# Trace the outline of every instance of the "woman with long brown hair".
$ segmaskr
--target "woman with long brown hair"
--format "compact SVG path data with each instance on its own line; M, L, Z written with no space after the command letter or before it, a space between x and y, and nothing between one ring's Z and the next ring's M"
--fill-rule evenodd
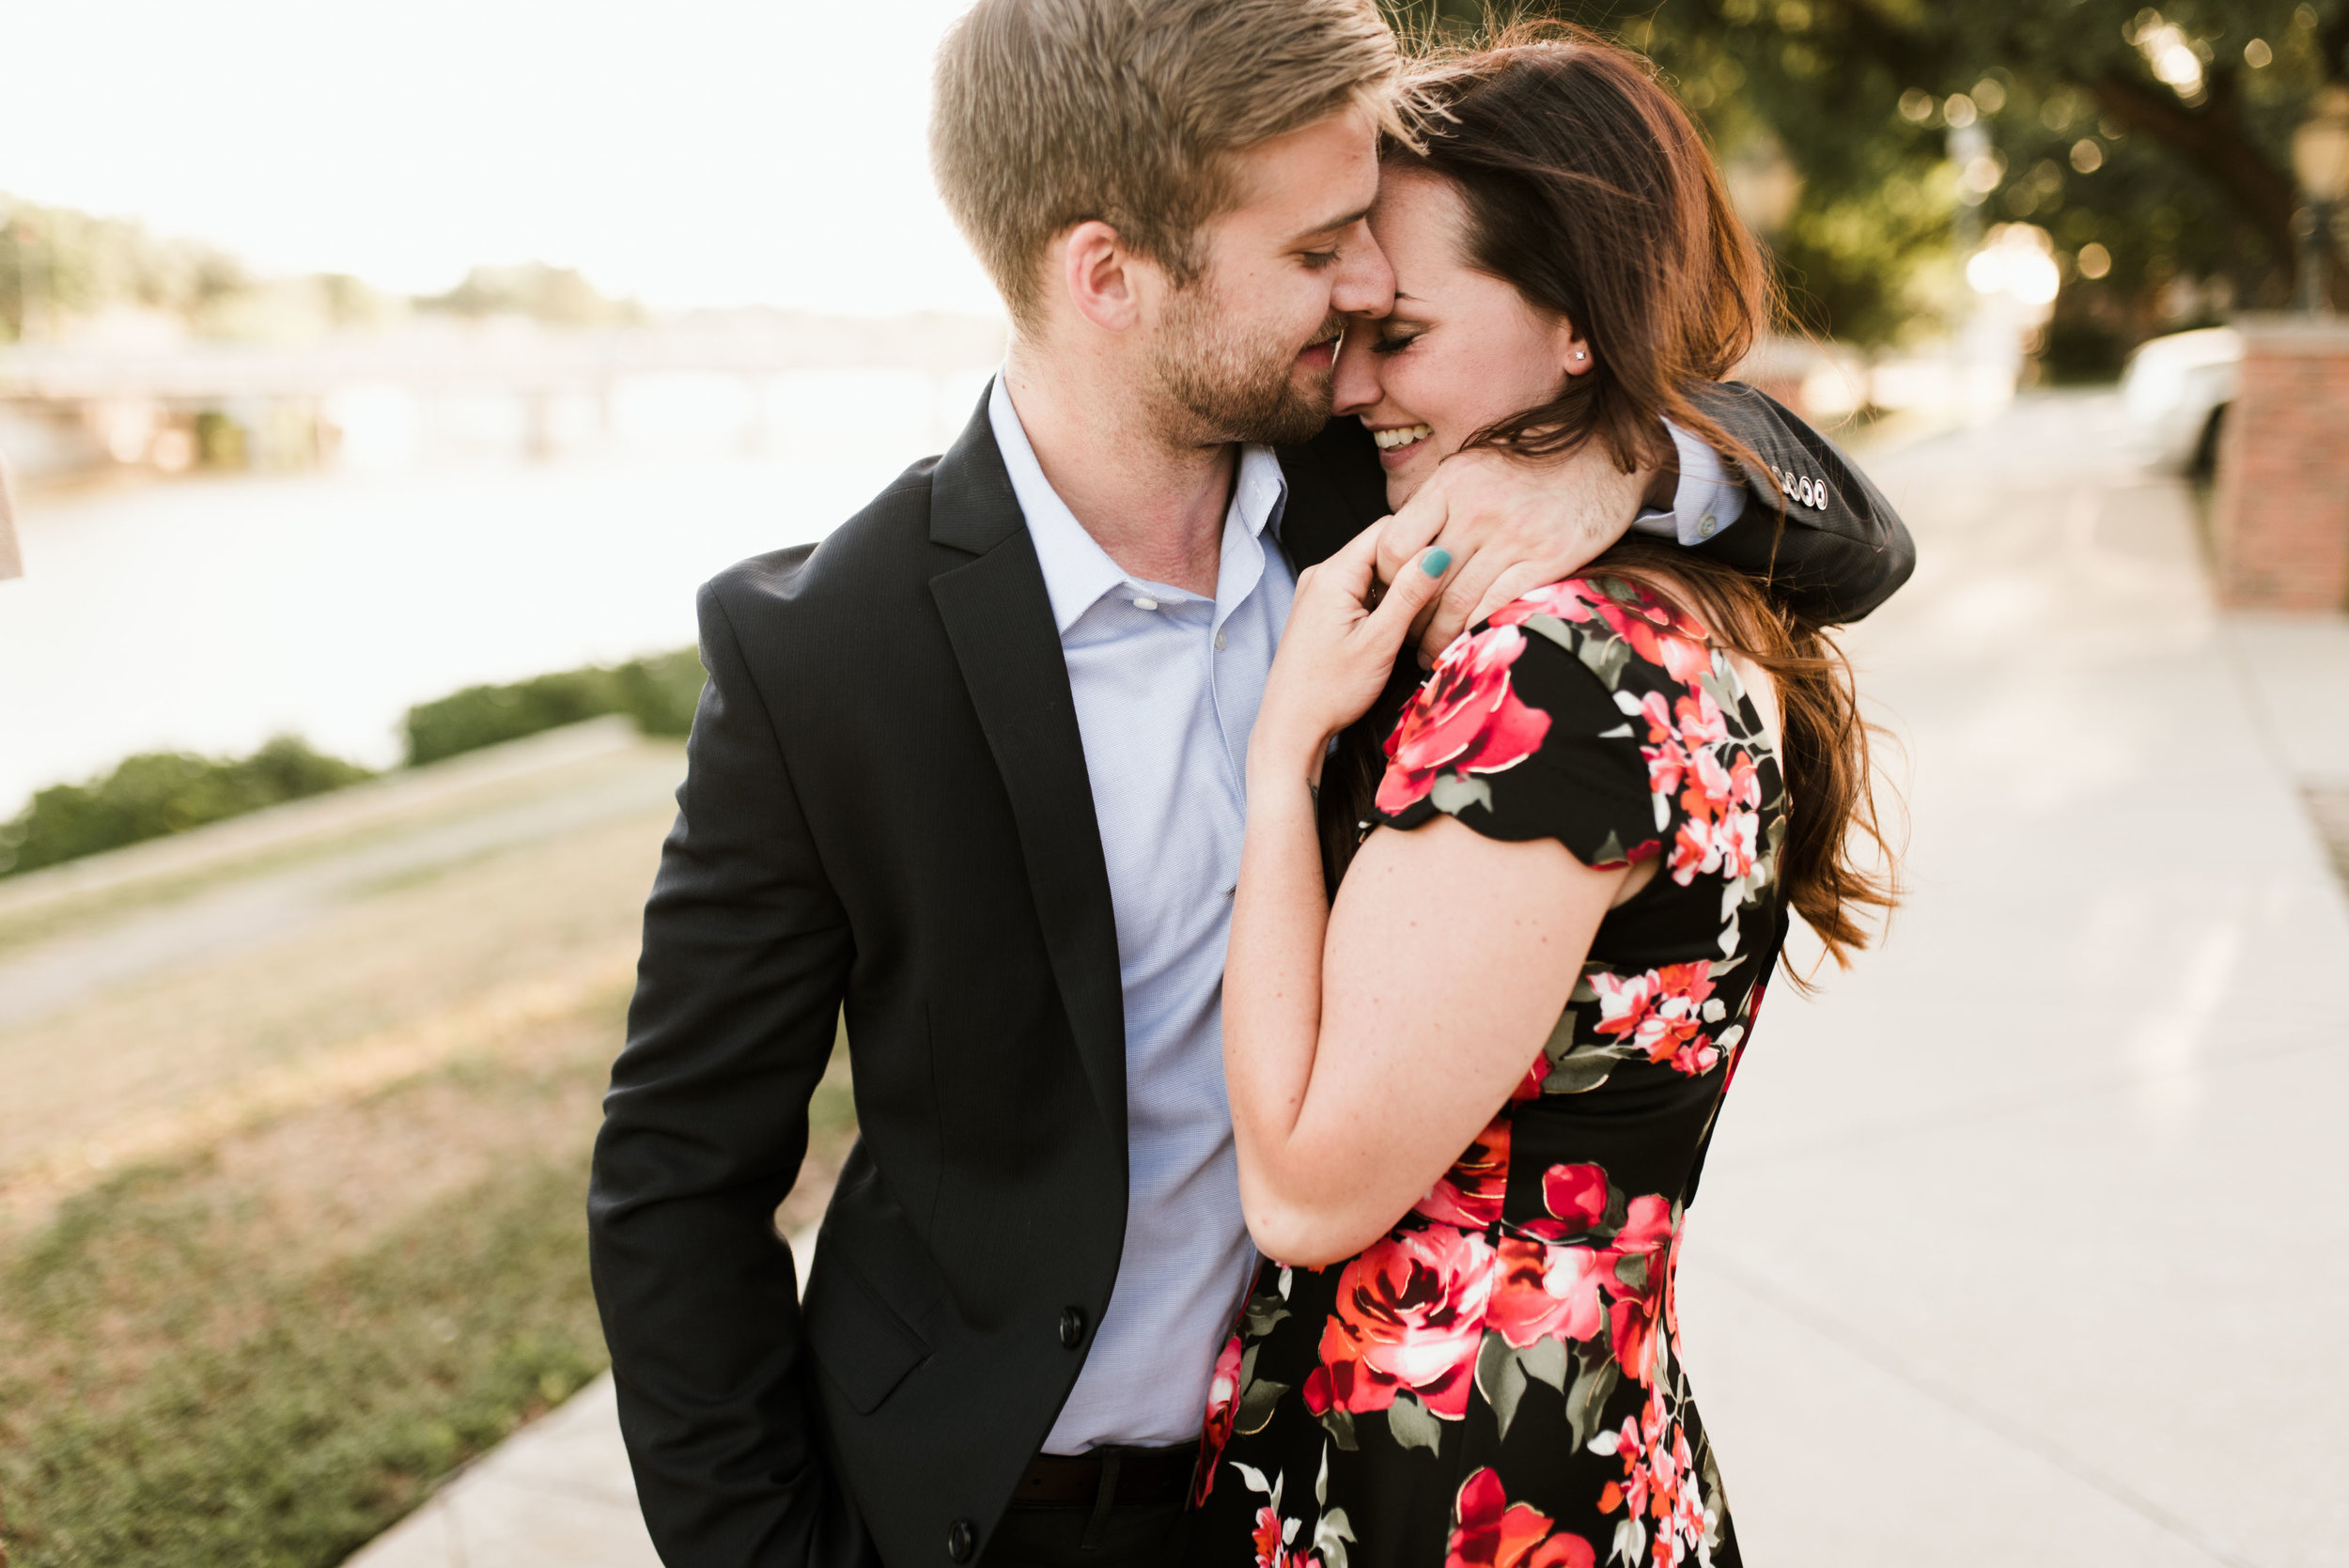
M1827 638L1699 553L1628 541L1576 578L1529 591L1455 642L1417 687L1389 680L1410 623L1451 567L1431 550L1376 601L1369 536L1303 578L1250 745L1248 825L1222 1001L1225 1060L1248 1223L1267 1259L1217 1371L1196 1489L1202 1562L1343 1568L1736 1563L1735 1533L1678 1350L1672 1280L1685 1208L1793 911L1844 960L1890 888L1852 848L1874 839L1865 732L1843 660ZM1726 376L1767 318L1763 266L1697 131L1640 58L1583 33L1555 29L1423 69L1423 145L1391 147L1371 225L1397 274L1394 312L1348 329L1337 370L1338 407L1375 431L1394 505L1463 446L1494 445L1539 456L1598 442L1627 470L1670 463L1673 427L1748 461L1687 389Z

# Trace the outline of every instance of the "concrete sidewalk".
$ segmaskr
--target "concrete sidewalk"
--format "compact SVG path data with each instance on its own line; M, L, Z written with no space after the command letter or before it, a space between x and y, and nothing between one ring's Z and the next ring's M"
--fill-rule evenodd
M349 1568L659 1568L660 1561L642 1521L618 1426L612 1381L608 1373L555 1411L520 1432L444 1486L423 1507L349 1560Z
M2184 489L2138 466L2111 396L2027 398L1999 422L1882 457L1871 464L1919 536L1918 581L1851 640L1869 698L1906 740L1911 895L1888 945L1809 1000L1780 984L1722 1122L1687 1246L1682 1307L1688 1353L1750 1561L1828 1568L2236 1564L2293 1568L2349 1560L2348 1220L2336 1196L2344 1171L2340 1108L2349 1104L2349 914L2300 802L2298 784L2349 777L2349 625L2224 616L2213 610ZM473 1468L354 1562L368 1568L631 1568L656 1560L635 1517L602 1384Z
M2112 398L2027 399L1998 423L1895 454L1875 468L1920 537L1918 580L1852 641L1868 694L1905 736L1913 764L1910 898L1886 948L1809 1001L1779 986L1725 1113L1692 1223L1683 1281L1688 1350L1751 1561L1821 1564L2337 1564L2349 1560L2348 1221L2340 1201L2342 1106L2349 1105L2349 915L2301 804L2294 773L2349 752L2349 640L2337 618L2294 623L2218 615L2201 568L2189 496L2135 465Z

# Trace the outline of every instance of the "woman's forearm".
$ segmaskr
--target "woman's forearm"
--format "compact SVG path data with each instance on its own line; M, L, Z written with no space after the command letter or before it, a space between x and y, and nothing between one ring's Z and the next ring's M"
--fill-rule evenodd
M1329 915L1307 766L1274 744L1252 749L1249 775L1249 816L1230 940L1223 1000L1223 1053L1241 1169L1243 1202L1261 1246L1278 1234L1277 1196L1283 1188L1283 1154L1303 1109L1314 1070L1320 1026L1324 947Z

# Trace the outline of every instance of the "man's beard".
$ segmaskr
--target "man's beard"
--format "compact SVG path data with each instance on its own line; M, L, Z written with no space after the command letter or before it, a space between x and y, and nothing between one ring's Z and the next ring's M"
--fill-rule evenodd
M1152 356L1152 371L1169 405L1170 435L1179 442L1204 444L1232 442L1269 444L1301 443L1318 433L1330 419L1332 402L1331 376L1326 372L1300 388L1295 378L1297 349L1255 339L1236 329L1204 282L1174 293ZM1334 336L1344 328L1344 318L1332 315L1315 340Z

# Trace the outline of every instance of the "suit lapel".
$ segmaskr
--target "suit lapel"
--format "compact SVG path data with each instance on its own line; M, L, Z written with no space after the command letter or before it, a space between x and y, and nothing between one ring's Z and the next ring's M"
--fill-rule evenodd
M1091 1086L1122 1145L1126 1125L1126 1083L1121 981L1112 905L1078 722L1056 624L1037 557L993 437L984 398L976 416L933 472L931 539L976 557L932 578L930 587L994 760L1007 790L1054 974Z

